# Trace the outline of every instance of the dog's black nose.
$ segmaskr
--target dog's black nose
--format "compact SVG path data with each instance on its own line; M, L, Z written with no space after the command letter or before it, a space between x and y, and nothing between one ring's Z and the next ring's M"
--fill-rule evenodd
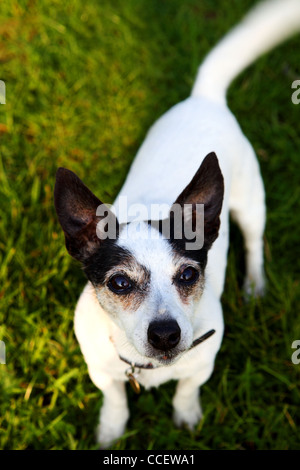
M180 328L178 324L175 320L170 320L166 321L155 321L150 324L148 330L148 341L154 348L159 350L166 351L173 349L180 341L181 332Z

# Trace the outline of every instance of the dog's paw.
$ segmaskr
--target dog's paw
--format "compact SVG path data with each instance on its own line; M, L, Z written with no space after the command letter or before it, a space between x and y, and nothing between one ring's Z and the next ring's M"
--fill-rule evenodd
M253 298L260 298L264 296L265 295L266 287L264 276L259 278L254 281L253 279L246 278L244 284L244 298L246 302L250 301Z
M105 425L99 424L96 429L96 441L99 446L99 448L103 450L108 449L124 434L125 429L125 425L119 426L109 425Z
M96 441L99 445L100 449L108 449L124 434L128 418L129 418L129 412L127 407L118 407L112 408L103 406L101 410L99 424L96 429Z
M185 427L192 431L193 431L202 418L202 412L201 407L199 402L198 402L186 408L178 409L179 408L174 409L173 416L173 420L176 427Z

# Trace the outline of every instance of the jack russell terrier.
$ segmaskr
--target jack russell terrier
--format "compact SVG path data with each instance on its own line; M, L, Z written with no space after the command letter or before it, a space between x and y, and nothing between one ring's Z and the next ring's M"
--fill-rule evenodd
M55 188L55 207L64 232L68 253L82 263L88 282L79 299L75 313L75 331L93 383L104 393L97 438L101 447L108 447L123 434L129 415L125 386L128 380L138 393L141 385L147 389L173 379L178 381L173 403L175 425L185 424L192 430L202 417L198 390L211 376L223 334L223 319L220 298L223 290L229 237L229 213L238 224L244 237L246 256L245 290L250 295L260 295L264 292L263 239L266 212L264 189L259 167L254 151L226 104L226 91L233 79L258 57L300 30L300 0L269 0L260 4L212 50L201 65L190 97L173 107L153 125L139 151L113 208L102 203L72 171L62 168L58 169ZM138 205L145 209L137 216L130 219L127 209ZM151 217L154 205L162 209L158 217Z

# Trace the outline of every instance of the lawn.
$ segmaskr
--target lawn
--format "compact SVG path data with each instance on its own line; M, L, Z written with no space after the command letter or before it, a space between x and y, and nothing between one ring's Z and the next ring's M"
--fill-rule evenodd
M77 263L68 256L53 205L53 190L56 168L62 166L72 169L104 202L112 202L121 187L134 156L150 125L171 106L189 95L198 64L209 50L254 2L249 0L117 0L113 1L5 0L0 3L0 78L6 84L6 104L0 104L0 338L5 343L7 364L0 364L0 449L95 449L94 433L102 397L90 380L73 331L73 310L86 279ZM205 417L194 432L174 428L171 417L173 382L151 391L143 391L138 398L129 390L132 414L126 433L112 449L191 449L300 449L300 365L292 362L292 342L300 339L299 233L300 221L299 198L300 106L292 103L292 82L300 78L299 35L259 60L235 81L229 91L228 103L257 151L267 192L268 217L265 238L265 253L268 288L265 299L244 304L242 291L243 265L242 239L236 227L232 226L231 245L223 303L226 328L224 339L213 376L201 391Z

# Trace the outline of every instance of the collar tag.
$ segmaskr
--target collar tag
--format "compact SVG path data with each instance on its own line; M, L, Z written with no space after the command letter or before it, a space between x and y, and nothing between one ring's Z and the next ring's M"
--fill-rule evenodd
M125 371L125 375L127 376L129 383L131 387L136 394L140 394L141 390L141 388L139 383L137 379L139 372L136 372L134 363L132 363L130 368Z

